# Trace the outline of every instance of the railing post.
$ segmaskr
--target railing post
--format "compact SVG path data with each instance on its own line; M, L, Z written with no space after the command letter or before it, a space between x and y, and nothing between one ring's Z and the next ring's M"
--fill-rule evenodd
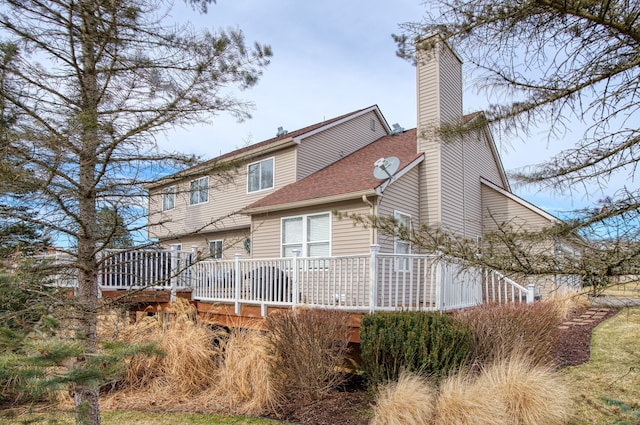
M177 275L179 264L179 252L180 244L171 244L170 261L170 302L174 302L176 300L177 292Z
M377 304L378 280L378 256L380 249L380 245L376 244L372 244L370 247L370 277L369 288L370 292L369 301L369 312L373 313Z
M436 266L436 304L440 312L444 311L445 301L445 289L444 285L446 277L446 271L447 270L443 271L443 263L442 259L438 255Z
M535 285L533 284L528 284L527 287L527 296L526 298L527 304L531 304L534 303L535 299Z
M240 285L242 281L240 274L241 270L240 269L240 259L242 258L242 254L236 252L235 256L234 275L234 282L235 280L234 287L235 291L234 298L235 298L234 303L234 310L236 315L240 317L241 311L241 307L240 300L241 290Z
M192 253L191 256L191 260L188 266L190 270L189 277L189 285L192 289L192 298L193 300L193 295L197 287L199 282L199 278L203 273L199 273L199 267L197 264L200 259L199 253L199 249L198 245L192 245L191 248Z
M300 290L299 287L299 258L301 254L301 250L293 250L294 255L292 260L293 274L293 280L292 295L291 293L292 299L292 310L295 312L299 299Z

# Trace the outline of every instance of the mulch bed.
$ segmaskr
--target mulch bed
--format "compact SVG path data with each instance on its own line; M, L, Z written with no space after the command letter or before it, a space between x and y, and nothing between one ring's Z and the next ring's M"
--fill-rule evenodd
M592 331L595 327L603 321L615 315L620 309L615 307L605 308L592 308L588 310L596 313L589 315L586 308L573 313L561 328L560 332L559 341L555 355L555 362L557 367L572 366L578 365L587 362L590 357L590 347ZM580 323L580 317L591 316L591 320L587 319Z
M371 419L367 417L367 412L373 401L370 394L363 388L351 387L343 391L336 392L324 400L308 403L291 404L285 411L280 412L279 419L289 423L304 425L367 425ZM620 308L612 308L600 309L599 314L593 314L585 309L574 312L567 320L560 330L559 340L555 357L556 366L560 367L578 365L588 361L590 356L590 345L592 330L600 323L616 314ZM586 315L590 318L581 320Z

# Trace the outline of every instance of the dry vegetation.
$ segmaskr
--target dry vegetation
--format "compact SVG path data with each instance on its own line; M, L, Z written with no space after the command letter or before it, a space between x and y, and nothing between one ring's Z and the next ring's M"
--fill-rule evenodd
M273 369L289 398L300 398L306 400L317 400L322 398L345 381L347 376L340 368L346 360L348 352L349 336L348 320L350 314L337 310L300 309L296 312L289 311L267 317L268 329L266 336L271 352L271 358L274 362Z
M568 390L561 377L552 368L534 364L530 357L515 353L508 359L502 359L483 369L474 383L478 390L500 400L505 407L507 415L513 423L520 425L559 425L566 424L571 415L571 402Z
M553 358L553 349L557 344L559 333L558 327L562 322L565 312L555 302L541 302L529 305L520 304L512 305L487 304L471 309L460 314L459 319L471 326L473 339L472 363L479 367L510 357L514 351L524 353L535 365L549 365Z
M302 310L274 315L269 319L267 332L234 329L230 331L215 329L198 320L194 310L187 301L178 301L173 304L169 315L140 316L134 324L116 313L108 314L102 322L101 339L111 339L132 344L154 341L161 355L138 355L128 360L123 377L112 385L102 402L105 408L117 410L132 410L213 412L252 415L268 415L278 411L280 406L294 399L320 399L345 379L345 374L339 371L347 354L348 340L348 315L340 312L316 310Z
M390 383L382 388L379 393L374 409L374 418L371 425L418 425L426 423L426 419L433 417L435 412L435 398L436 392L434 386L425 378L406 372L402 372L397 382Z
M526 425L559 425L568 423L571 413L571 403L569 392L560 375L554 370L553 355L558 336L558 326L573 311L581 306L581 300L570 295L551 302L544 302L531 305L486 305L461 313L458 318L472 327L474 336L473 351L470 367L444 379L438 388L420 378L403 376L401 381L389 384L381 389L376 402L374 423L383 425L399 423L449 425L507 424ZM406 419L400 422L394 422L394 416L403 415Z
M440 425L506 425L510 423L506 414L506 409L501 400L474 383L473 378L465 373L460 373L446 379L441 385L437 399L437 413L435 424Z
M566 424L571 415L569 392L559 376L550 368L534 365L526 356L514 355L509 359L503 359L482 369L477 376L461 372L444 380L437 391L430 383L421 378L403 375L400 381L389 384L381 390L376 403L375 425L416 424L457 425L505 425L509 424L524 425L559 425Z
M180 301L173 304L170 316L159 315L144 317L132 324L113 314L105 324L102 338L111 337L123 342L134 343L155 341L162 355L147 356L141 355L129 359L124 377L113 386L117 389L104 397L103 406L109 409L120 410L191 411L210 411L257 415L271 411L280 399L279 384L273 380L264 336L256 331L236 331L229 333L223 330L215 330L196 318L194 309L186 302Z
M578 414L575 423L609 424L614 419L625 425L640 417L639 393L635 367L640 361L636 345L640 330L640 310L631 310L602 325L594 337L593 360L587 365L556 372L543 348L549 349L554 342L556 325L582 303L569 296L550 303L537 303L533 306L486 306L460 314L459 318L471 324L482 337L476 339L473 366L437 382L403 371L398 381L380 387L373 409L373 425L411 425L415 424L456 425L474 424L557 425L569 423L572 404L564 377L576 396L573 401ZM271 316L267 332L217 330L197 320L195 313L187 302L174 303L172 314L140 317L135 323L116 313L106 315L102 320L101 338L129 343L156 342L160 354L135 356L128 360L122 378L109 387L103 397L102 406L112 410L168 412L210 412L255 415L272 415L287 406L303 406L323 398L339 385L346 376L336 372L347 354L348 315L331 311L303 310Z

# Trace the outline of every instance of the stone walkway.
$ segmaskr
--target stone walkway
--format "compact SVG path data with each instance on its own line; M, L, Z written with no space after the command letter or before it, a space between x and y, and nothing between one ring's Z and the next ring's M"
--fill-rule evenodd
M607 314L611 312L611 308L599 307L595 306L590 308L580 315L581 316L574 317L570 320L563 323L558 329L569 329L570 326L583 326L590 325L596 322L600 322Z

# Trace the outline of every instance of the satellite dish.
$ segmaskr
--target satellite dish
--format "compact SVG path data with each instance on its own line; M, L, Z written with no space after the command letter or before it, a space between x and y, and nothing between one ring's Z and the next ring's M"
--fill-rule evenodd
M381 158L375 161L373 174L375 178L382 179L387 179L392 177L397 171L399 167L400 163L399 159L396 157L390 157L388 158Z

